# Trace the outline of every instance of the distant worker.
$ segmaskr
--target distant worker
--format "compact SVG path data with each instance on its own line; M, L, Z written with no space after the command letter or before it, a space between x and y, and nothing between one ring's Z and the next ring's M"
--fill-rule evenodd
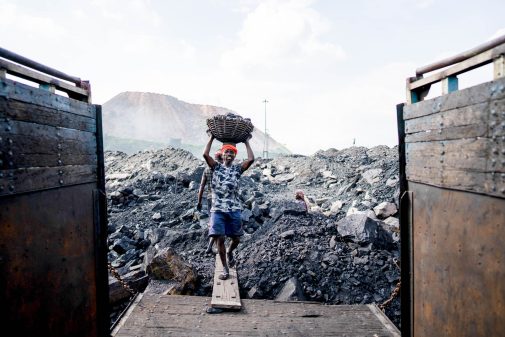
M205 197L206 201L207 211L210 219L211 213L212 203L212 183L213 171L210 167L206 167L203 173L198 194L197 210L200 211L202 210L202 200L205 189L207 193ZM210 237L208 245L205 253L208 254L212 253L214 241L214 237ZM222 164L223 160L221 150L217 150L214 155L214 159L218 162ZM211 226L210 220L209 219L209 231Z
M235 146L228 144L224 144L221 149L223 160L223 164L216 161L209 155L210 149L215 136L211 135L203 155L209 167L213 169L212 188L212 203L209 236L217 239L218 252L223 266L223 272L219 275L219 279L224 280L229 277L229 266L233 267L235 265L234 252L240 242L240 238L244 233L241 218L241 204L239 199L238 188L239 181L241 174L250 167L254 161L254 155L249 142L251 135L244 142L247 152L247 159L240 164L232 164L238 152ZM224 244L225 236L230 237L232 241L227 251Z
M308 204L305 198L304 192L301 190L297 190L295 193L295 200L300 208L302 212L307 213L308 211Z

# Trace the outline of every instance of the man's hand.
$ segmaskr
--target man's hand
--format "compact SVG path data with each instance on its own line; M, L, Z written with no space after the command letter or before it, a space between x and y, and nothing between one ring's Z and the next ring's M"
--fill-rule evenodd
M200 203L198 203L196 208L197 208L198 211L201 211L202 207L201 201Z

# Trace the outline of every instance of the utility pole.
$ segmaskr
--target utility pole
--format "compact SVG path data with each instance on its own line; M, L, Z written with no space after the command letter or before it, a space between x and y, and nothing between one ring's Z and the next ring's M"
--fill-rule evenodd
M268 139L267 126L266 109L266 105L268 102L265 98L263 102L264 103L265 121L265 125L264 132L265 138L264 143L263 156L264 158L268 159Z

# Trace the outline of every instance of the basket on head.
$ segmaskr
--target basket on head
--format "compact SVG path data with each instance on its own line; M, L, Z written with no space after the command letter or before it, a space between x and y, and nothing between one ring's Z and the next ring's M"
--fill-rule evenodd
M207 125L212 135L218 140L225 144L227 143L234 144L246 141L253 130L254 127L249 118L244 118L235 114L229 113L225 115L218 115L207 119Z

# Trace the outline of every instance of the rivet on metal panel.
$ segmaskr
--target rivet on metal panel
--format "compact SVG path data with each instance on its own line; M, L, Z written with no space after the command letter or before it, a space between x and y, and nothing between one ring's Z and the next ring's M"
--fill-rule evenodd
M445 152L443 149L440 153L440 155L444 155L445 153Z
M9 191L13 192L15 188L14 187L13 185L9 185Z
M8 176L11 177L15 176L14 175L14 173L13 172L9 172Z
M63 184L63 180L61 178L59 181L59 184L63 185L61 184Z
M502 194L505 194L505 188L502 188L501 191Z
M505 129L505 122L502 122L501 125L502 129Z
M62 161L60 160L58 160L58 165L62 165Z
M494 166L496 165L496 159L492 159L491 161L491 165Z
M505 160L501 162L502 166L505 166Z
M1 143L3 139L0 135L0 141Z
M490 127L490 128L494 128L496 125L496 121L492 121L489 123Z
M62 169L61 171L60 169L58 172L59 175L62 175L63 173Z
M61 149L62 147L61 143L58 143L57 146L58 149Z
M8 137L8 142L11 146L13 144L13 140L9 138Z
M7 125L5 128L5 131L10 132L11 130L11 126Z
M491 94L495 92L496 90L496 86L494 85L493 84L490 88L490 90Z
M0 178L3 178L4 175L3 172L0 172Z
M491 115L494 116L498 115L497 114L496 110L492 109L491 111Z
M493 154L497 155L499 152L497 148L493 148L492 150Z
M13 152L10 150L7 152L8 156L12 156L11 157L13 156Z
M0 185L0 191L1 193L4 189L4 186L2 185Z
M12 167L14 164L12 161L9 161L8 165Z

